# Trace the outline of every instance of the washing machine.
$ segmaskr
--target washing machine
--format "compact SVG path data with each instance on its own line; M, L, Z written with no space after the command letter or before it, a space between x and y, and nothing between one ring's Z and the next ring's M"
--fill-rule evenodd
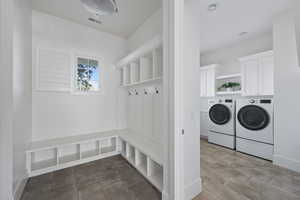
M269 160L273 159L274 130L273 125L273 99L240 99L236 101L236 111L237 109L236 118L236 150L242 152L259 157Z
M212 143L233 149L235 149L235 100L233 99L213 99L208 101L209 108L208 112L209 112L208 135L208 140L211 144Z

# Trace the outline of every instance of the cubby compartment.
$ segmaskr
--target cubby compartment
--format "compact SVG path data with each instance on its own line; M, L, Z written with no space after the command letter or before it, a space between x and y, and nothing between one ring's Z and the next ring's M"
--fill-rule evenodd
M124 77L125 79L124 74L125 76L124 72L124 68L122 68L119 70L120 76L120 86L122 86L126 83L124 83Z
M50 149L45 149L29 153L31 154L31 171L41 170L57 166L58 151L57 148L48 148Z
M131 70L130 68L131 76L131 84L134 84L140 82L140 68L139 63L141 62L137 61L135 61L131 63L130 66Z
M134 147L127 143L127 147L125 148L127 148L127 152L126 157L131 164L135 165L135 149Z
M81 152L81 158L83 159L93 157L99 155L100 151L99 146L99 141L91 141L89 142L85 142L80 144Z
M143 153L136 149L135 152L135 161L136 167L143 175L147 176L147 156Z
M162 191L163 183L163 167L159 164L148 157L147 160L147 176L150 181L156 187L161 191Z
M80 160L80 144L72 144L68 145L62 146L58 148L59 160L59 164L63 164L71 162Z
M152 54L148 54L140 58L140 67L141 81L147 81L153 79L153 54L151 53Z
M125 76L124 82L125 84L123 85L127 85L131 84L131 69L130 65L128 65L124 67L124 74L125 72L124 78Z
M120 145L121 145L120 149L121 151L121 155L124 157L126 157L127 147L126 141L122 140L120 140Z
M163 74L163 48L161 47L158 48L153 51L153 70L154 78L157 79L162 78Z
M117 151L117 138L115 137L111 137L113 138L109 138L98 141L100 142L100 153L103 154L109 153Z

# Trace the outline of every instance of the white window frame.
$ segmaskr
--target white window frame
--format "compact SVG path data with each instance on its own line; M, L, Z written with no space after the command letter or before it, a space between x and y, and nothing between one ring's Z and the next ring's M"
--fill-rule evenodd
M71 84L72 90L72 94L77 95L98 95L103 94L103 68L101 60L99 57L87 55L85 54L75 54L73 63L72 72L72 79ZM95 60L98 62L99 72L99 90L97 91L79 91L77 88L77 76L78 58L88 59L91 60Z

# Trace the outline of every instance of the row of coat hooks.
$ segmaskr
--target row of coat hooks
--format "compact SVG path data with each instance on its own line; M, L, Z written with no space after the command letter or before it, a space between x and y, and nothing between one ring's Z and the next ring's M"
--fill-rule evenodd
M143 94L146 95L158 94L160 93L160 89L157 87L147 87L149 88L137 89L132 89L128 91L128 96L137 95Z

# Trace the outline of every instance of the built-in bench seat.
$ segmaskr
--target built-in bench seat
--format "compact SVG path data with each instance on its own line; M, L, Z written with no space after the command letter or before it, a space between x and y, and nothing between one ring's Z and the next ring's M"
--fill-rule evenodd
M126 129L124 130L115 130L97 133L66 137L34 142L31 143L26 153L27 159L27 170L30 178L31 177L39 175L89 162L100 159L120 154L133 166L142 174L156 187L161 191L163 182L163 155L162 146L154 142L145 139L145 138L133 133L132 131Z

